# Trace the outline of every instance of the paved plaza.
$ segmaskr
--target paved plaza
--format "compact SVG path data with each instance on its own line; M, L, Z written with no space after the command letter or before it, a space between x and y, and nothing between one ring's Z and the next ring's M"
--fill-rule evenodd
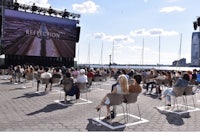
M94 85L87 94L88 99L86 99L86 93L81 93L81 99L77 101L72 102L68 104L64 104L59 100L63 100L64 94L60 87L56 85L53 86L53 90L45 94L41 93L36 93L36 82L32 83L33 82L20 83L18 84L12 83L8 80L8 76L4 76L0 75L0 131L200 131L200 95L193 95L195 102L195 107L192 102L192 97L188 97L187 101L189 106L187 112L181 112L183 113L165 111L162 107L164 106L165 101L157 99L157 95L145 95L142 93L140 94L137 102L139 106L142 120L139 119L139 115L136 103L129 105L129 116L127 124L124 124L123 115L123 110L121 106L117 106L117 113L118 115L115 119L108 121L101 120L104 115L107 108L103 107L101 116L99 121L99 114L95 108L100 102L104 95L110 91L111 86L115 81L113 78L109 79L105 82L101 82L101 87L98 85ZM42 86L39 90L45 90Z

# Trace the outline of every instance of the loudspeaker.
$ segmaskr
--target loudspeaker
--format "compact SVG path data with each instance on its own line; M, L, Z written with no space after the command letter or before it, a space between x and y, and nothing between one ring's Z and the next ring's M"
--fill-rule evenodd
M193 27L195 31L197 28L197 22L193 22Z
M198 16L197 21L198 26L200 26L200 16L199 18Z
M2 16L0 14L0 38L2 34Z
M80 32L81 28L78 26L77 28L76 26L77 33L76 38L76 42L79 42Z

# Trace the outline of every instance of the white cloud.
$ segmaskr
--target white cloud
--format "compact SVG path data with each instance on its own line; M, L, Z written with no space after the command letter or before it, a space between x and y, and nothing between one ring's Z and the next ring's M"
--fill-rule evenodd
M174 31L165 31L164 29L158 28L154 28L149 30L144 29L134 30L136 31L131 31L130 34L132 37L141 36L160 36L158 35L163 36L174 36L180 34L178 32Z
M168 13L176 11L179 12L181 12L185 10L186 9L178 6L171 6L169 7L165 7L160 10L160 12Z
M95 32L92 36L96 39L99 39L111 42L115 41L117 43L133 43L136 41L132 38L134 37L147 36L153 37L158 36L175 36L179 35L179 33L175 31L167 31L163 29L159 28L154 28L152 29L147 30L145 29L141 29L133 31L132 31L127 35L119 34L121 35L108 35L102 32L96 33Z
M73 4L72 6L74 11L76 11L83 14L86 13L93 13L97 12L97 11L99 7L99 6L94 3L94 2L89 0L89 1L84 2L81 4Z
M103 39L105 36L105 34L103 33L95 33L94 36L96 39Z
M135 41L128 35L107 35L104 33L94 33L94 35L93 35L96 39L100 39L112 42L112 41L124 43L132 43Z
M36 5L37 6L49 8L50 6L50 5L48 1L49 0L18 0L19 3L23 4L32 5L34 2Z
M173 3L178 1L180 0L167 0L168 3Z

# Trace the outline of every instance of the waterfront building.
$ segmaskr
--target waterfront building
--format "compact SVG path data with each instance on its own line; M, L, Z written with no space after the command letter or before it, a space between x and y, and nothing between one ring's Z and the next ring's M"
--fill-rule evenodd
M200 66L200 32L193 32L192 36L191 49L191 66Z

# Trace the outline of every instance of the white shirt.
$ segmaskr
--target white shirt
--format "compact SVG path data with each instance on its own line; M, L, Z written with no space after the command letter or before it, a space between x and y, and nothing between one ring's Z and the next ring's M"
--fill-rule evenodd
M87 76L84 74L79 74L76 81L78 83L87 83L88 81Z
M45 72L41 74L41 78L52 78L52 74L48 72Z

